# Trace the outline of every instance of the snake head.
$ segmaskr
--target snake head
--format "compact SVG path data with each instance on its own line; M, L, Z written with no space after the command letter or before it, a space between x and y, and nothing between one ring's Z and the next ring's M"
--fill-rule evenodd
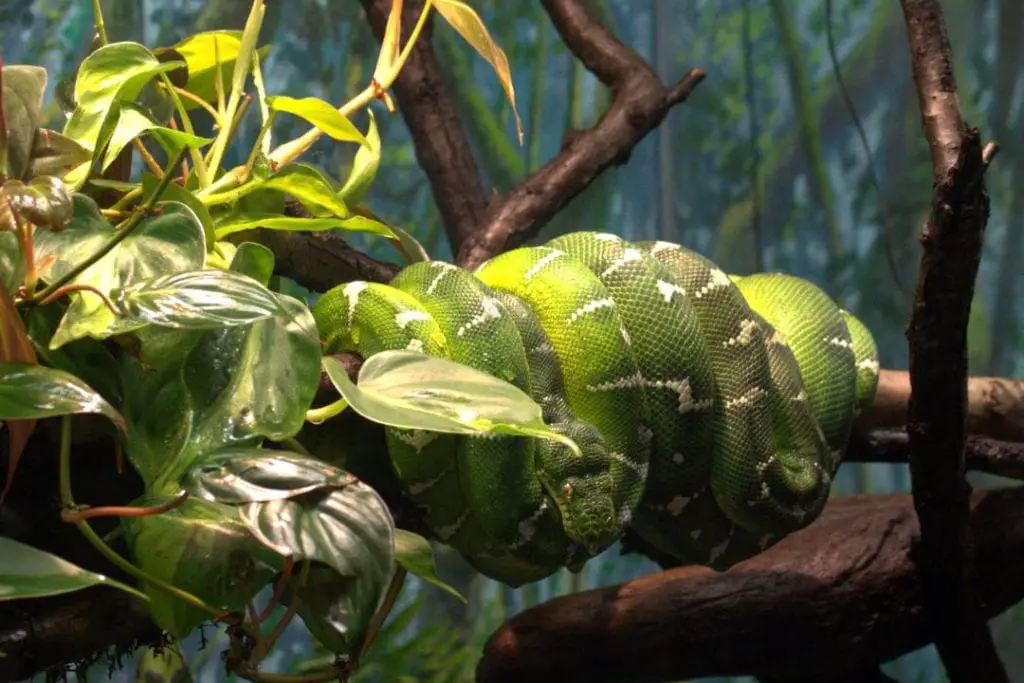
M553 441L546 441L539 450L539 477L552 500L560 511L563 527L568 538L584 547L591 557L598 554L613 544L623 534L622 526L617 520L613 494L613 482L610 470L610 458L602 436L596 428L586 422L575 420L550 426L554 429L572 438L580 448L583 456L576 456L566 445Z

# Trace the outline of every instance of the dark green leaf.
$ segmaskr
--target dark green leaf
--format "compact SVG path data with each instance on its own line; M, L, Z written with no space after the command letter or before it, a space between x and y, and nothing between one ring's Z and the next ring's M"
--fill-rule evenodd
M134 283L119 292L115 300L128 316L140 322L166 327L200 330L245 325L277 315L287 316L288 312L274 293L250 277L233 272L214 269L205 269L162 276Z
M0 420L52 417L73 414L103 414L122 430L126 429L124 420L120 413L95 391L76 376L57 369L20 362L0 362Z
M160 201L174 201L182 203L193 211L203 227L208 251L212 248L217 240L213 225L213 221L208 207L191 192L177 184L172 182L167 185L160 196ZM154 193L160 181L154 174L143 171L142 176L143 200L148 200Z
M194 496L207 500L229 504L260 502L294 497L325 489L339 488L352 479L350 475L322 461L286 451L251 448L235 448L222 451L205 458L182 478L181 485Z
M437 570L432 547L427 539L415 533L402 529L395 529L395 549L397 562L408 572L444 590L463 602L467 602L465 597L460 594L456 589L442 581L437 575Z
M230 264L231 270L246 274L266 286L272 277L275 263L274 255L272 251L261 244L252 242L244 242L238 245Z
M159 515L121 518L121 525L127 545L138 567L147 573L195 596L212 606L228 611L242 609L283 566L284 560L255 539L240 520L236 508L196 499L187 499L183 504ZM154 622L175 637L182 638L209 618L207 613L159 589L144 584ZM133 506L150 507L168 503L172 496L147 494L132 503Z
M47 71L43 67L27 65L2 66L3 89L2 87L3 109L7 127L7 168L5 172L9 178L26 179L32 149L37 130L40 126L42 105L47 82Z
M0 535L0 557L4 558L0 564L0 601L47 597L101 585L111 586L145 598L143 594L125 584L81 568L59 557Z
M323 365L331 381L351 407L362 416L379 423L395 427L456 434L495 433L546 438L562 442L579 455L579 448L569 437L554 431L544 423L541 409L532 398L510 383L470 367L445 359L411 351L385 351L373 355L362 365L356 385L351 382L343 365L333 357L324 357Z

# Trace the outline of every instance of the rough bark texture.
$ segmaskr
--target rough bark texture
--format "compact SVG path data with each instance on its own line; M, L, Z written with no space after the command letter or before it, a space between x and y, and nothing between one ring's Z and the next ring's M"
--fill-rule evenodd
M984 185L985 165L979 131L967 128L961 112L943 15L939 0L902 0L923 127L931 152L934 186L931 212L922 231L921 242L923 248L912 315L908 331L911 393L907 418L910 453L909 457L914 506L921 522L921 543L917 569L932 634L951 683L1009 681L996 651L971 580L973 544L968 518L969 486L964 475L967 402L967 326L990 204Z
M850 496L832 500L819 520L760 555L721 573L698 567L682 567L647 576L625 584L564 596L520 613L490 637L477 671L477 683L560 683L574 679L594 683L641 683L717 675L754 675L763 679L822 681L849 680L849 672L877 670L878 664L929 643L933 626L922 600L915 559L920 530L910 495ZM1018 569L1024 548L1024 488L975 493L970 520L978 557L972 577L986 617L992 617L1024 598L1024 574Z

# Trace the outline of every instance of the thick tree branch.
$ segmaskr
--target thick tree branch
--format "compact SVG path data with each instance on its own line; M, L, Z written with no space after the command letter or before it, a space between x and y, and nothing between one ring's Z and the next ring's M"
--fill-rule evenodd
M462 244L456 261L470 269L488 258L517 245L537 231L611 165L625 163L636 144L662 121L671 107L686 99L705 76L704 70L693 69L678 83L666 89L648 63L619 40L590 14L581 0L541 0L567 47L616 95L612 105L593 128L570 136L559 153L502 199L486 222Z
M970 435L966 438L965 453L965 469L1005 477L1024 480L1024 443L1001 441L989 438ZM908 435L904 429L885 429L866 433L856 432L851 437L848 450L843 462L908 463L910 448Z
M489 639L477 671L477 683L589 681L599 683L668 681L716 675L755 675L762 679L813 680L845 680L850 671L868 670L930 642L933 626L922 604L915 563L918 525L911 498L900 494L884 496L848 496L831 501L818 521L761 554L721 574L701 567L683 567L650 575L625 584L564 596L518 614ZM993 617L1024 598L1024 573L1019 572L1019 559L1024 550L1024 488L975 493L970 522L977 546L972 578L987 617Z
M913 75L916 84L924 131L931 150L934 184L931 212L920 236L923 248L912 315L908 331L911 393L907 424L914 505L921 524L921 557L917 567L936 646L952 683L971 682L1001 683L1009 680L986 625L971 579L972 541L968 518L970 488L965 479L965 447L967 403L966 331L990 204L984 185L985 164L978 130L967 128L960 110L943 13L938 0L900 0L907 25Z
M485 219L488 200L453 98L446 84L431 44L433 16L425 28L393 87L398 105L412 137L418 162L428 178L453 252L457 253L466 238L478 229ZM391 0L360 0L378 42L382 38L391 6ZM403 41L410 33L423 8L422 0L406 0L403 12Z

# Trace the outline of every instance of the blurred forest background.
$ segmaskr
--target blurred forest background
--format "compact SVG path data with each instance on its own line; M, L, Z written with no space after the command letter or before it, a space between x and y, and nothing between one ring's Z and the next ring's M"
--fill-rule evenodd
M730 271L780 270L811 278L869 323L879 342L884 368L906 368L905 323L919 255L917 234L930 206L931 170L910 71L903 16L896 0L795 0L590 0L604 23L653 64L664 82L673 82L695 65L708 70L707 80L636 148L627 165L608 171L549 225L539 239L578 229L602 229L633 239L658 238L681 242L711 257ZM1024 373L1019 300L1024 214L1024 8L1020 0L943 0L961 98L967 121L1003 147L987 177L992 210L970 328L970 373L1010 376ZM589 126L602 114L610 96L564 47L538 2L470 0L508 55L527 140L516 144L514 119L492 70L445 25L436 24L434 44L449 78L486 184L505 192L557 152L566 130ZM658 569L651 562L610 549L576 576L567 572L515 591L484 579L439 547L440 574L470 598L466 606L413 579L357 678L358 683L413 681L447 683L469 681L484 641L506 617L555 595L623 581ZM366 85L379 49L357 0L270 0L261 44L273 46L263 67L269 92L343 102ZM5 64L36 63L51 70L50 91L73 71L92 39L93 19L89 0L0 0L0 32ZM367 200L373 211L414 234L436 259L452 257L432 196L401 117L377 107L385 147L381 172ZM243 27L250 0L103 0L110 38L167 47L197 31ZM838 493L906 491L910 485L906 466L847 464L841 469ZM103 663L89 668L88 680L187 681L169 653L163 660L141 653L116 672ZM994 636L1014 680L1024 681L1024 605L993 621ZM219 634L211 627L182 646L193 681L222 681ZM267 666L278 671L301 671L319 656L300 624L293 623L287 640ZM903 682L945 681L932 647L887 664L885 672ZM344 178L354 147L320 142L309 160ZM304 131L298 117L280 117L273 132L277 142ZM383 259L397 261L396 253L379 241L357 239L352 242ZM253 111L241 136L251 140L259 126ZM846 97L856 108L870 157L849 109ZM840 66L845 92L838 85L832 54ZM55 104L50 125L63 127ZM227 164L245 162L237 153ZM991 480L973 476L978 487ZM365 131L365 114L355 121Z

